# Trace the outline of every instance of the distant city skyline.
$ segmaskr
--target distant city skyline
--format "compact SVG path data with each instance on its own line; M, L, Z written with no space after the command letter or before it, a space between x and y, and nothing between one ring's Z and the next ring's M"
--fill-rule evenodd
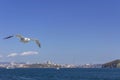
M120 1L118 0L34 0L1 0L0 3L0 57L0 62L4 61L29 62L42 62L50 60L51 61L55 63L62 64L85 64L90 63L94 64L98 63L99 64L117 59L120 59L120 35L119 37L120 31L120 4L119 6ZM12 38L8 40L3 40L4 37L14 34L20 34L24 36L30 37L34 37L40 40L41 46L41 48L40 48L31 42L27 44L21 43L16 38Z

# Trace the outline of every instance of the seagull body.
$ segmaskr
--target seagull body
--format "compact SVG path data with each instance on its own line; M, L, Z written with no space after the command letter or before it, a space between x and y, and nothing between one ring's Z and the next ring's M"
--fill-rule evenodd
M9 36L4 38L4 39L8 39L14 37L15 37L19 38L21 42L26 43L30 42L31 41L35 41L39 48L40 47L41 47L39 40L30 38L24 37L21 35L18 34L14 36Z
M27 43L32 39L24 37L20 35L16 35L16 37L20 39L20 41L24 43Z

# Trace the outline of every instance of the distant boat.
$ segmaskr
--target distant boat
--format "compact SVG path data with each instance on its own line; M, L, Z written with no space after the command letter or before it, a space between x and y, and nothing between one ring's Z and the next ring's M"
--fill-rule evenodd
M58 67L55 69L59 70L61 68Z
M15 69L15 67L9 66L7 66L6 69Z

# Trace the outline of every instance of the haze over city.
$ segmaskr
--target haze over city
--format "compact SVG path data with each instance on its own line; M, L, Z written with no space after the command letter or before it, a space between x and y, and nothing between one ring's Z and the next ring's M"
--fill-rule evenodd
M22 62L44 62L49 60L55 63L62 64L82 64L91 63L95 64L99 63L103 63L116 59L120 59L120 34L120 1L118 0L1 0L0 3L0 62L7 62L11 61ZM4 37L11 35L15 35L16 34L22 34L23 36L36 38L40 40L41 45L41 49L33 42L31 42L27 44L21 43L18 39L14 38L12 38L8 40L3 40Z

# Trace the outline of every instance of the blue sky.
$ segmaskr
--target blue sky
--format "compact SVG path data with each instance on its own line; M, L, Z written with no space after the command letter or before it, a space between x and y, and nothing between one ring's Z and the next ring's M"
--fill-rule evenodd
M96 63L103 63L116 59L120 59L120 35L119 37L120 31L120 1L118 0L0 0L0 50L0 54L1 56L0 61L8 61L27 62L25 61L34 62L44 62L48 60L49 60L55 63L64 64L75 64ZM27 44L20 43L18 39L14 38L12 38L8 40L3 40L2 38L13 34L22 34L23 36L36 38L40 40L42 48L38 48L34 42L31 42ZM34 53L34 52L39 53L34 55L20 56L21 54L26 52L26 53L30 52L30 51ZM18 54L11 57L6 57L9 55L14 53Z

